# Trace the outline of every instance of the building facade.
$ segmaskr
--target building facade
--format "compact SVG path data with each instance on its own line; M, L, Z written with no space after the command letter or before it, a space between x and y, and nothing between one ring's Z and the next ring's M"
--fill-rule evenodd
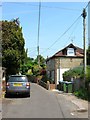
M63 81L63 73L66 71L75 67L77 67L81 65L83 65L83 60L84 56L83 53L83 49L73 45L74 44L70 44L63 49L54 54L54 55L46 60L47 70L47 74L50 79L51 77L51 79L56 86L59 84L59 81Z

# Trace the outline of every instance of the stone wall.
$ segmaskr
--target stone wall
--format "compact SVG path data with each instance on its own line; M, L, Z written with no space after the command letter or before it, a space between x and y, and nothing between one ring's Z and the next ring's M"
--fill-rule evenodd
M47 63L47 70L51 71L55 69L55 60L54 59L50 59Z
M83 65L83 58L60 58L60 66L63 68L73 68L81 65L82 63Z
M83 65L83 58L70 58L64 57L66 58L61 58L55 59L55 65L56 63L55 67L58 68L60 66L62 68L73 68L81 65L82 63Z

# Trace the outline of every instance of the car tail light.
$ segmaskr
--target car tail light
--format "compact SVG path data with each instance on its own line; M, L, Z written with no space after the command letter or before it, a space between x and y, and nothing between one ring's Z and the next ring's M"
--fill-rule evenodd
M8 87L11 85L8 83L5 85Z
M26 86L30 86L30 83L26 83Z
M26 87L29 88L30 87L30 83L26 83Z
M9 86L9 83L5 84L8 86Z

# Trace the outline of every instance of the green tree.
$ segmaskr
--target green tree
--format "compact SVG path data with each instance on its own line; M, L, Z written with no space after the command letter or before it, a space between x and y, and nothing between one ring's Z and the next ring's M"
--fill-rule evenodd
M25 59L25 61L23 65L21 65L20 70L22 73L23 74L27 74L28 70L30 70L30 68L33 72L32 68L33 70L34 60L35 59L28 57Z
M22 26L21 28L19 24L16 23L18 22L14 20L12 21L2 21L2 66L5 67L6 67L6 71L7 75L13 74L17 74L15 73L19 72L20 68L20 65L24 64L24 63L26 56L25 50L24 47L25 44L22 32Z
M90 47L89 45L87 52L87 65L90 65Z
M22 70L21 71L25 74L29 71L27 70L32 70L33 75L35 75L36 76L41 74L41 70L46 68L45 61L44 57L40 55L39 57L40 59L40 66L38 66L38 55L36 59L35 59L28 57L27 56L24 66L23 64L21 68Z
M40 60L40 65L43 69L46 65L45 62L45 58L42 56L41 55L37 56L37 58L35 60L35 61L38 65L38 56Z

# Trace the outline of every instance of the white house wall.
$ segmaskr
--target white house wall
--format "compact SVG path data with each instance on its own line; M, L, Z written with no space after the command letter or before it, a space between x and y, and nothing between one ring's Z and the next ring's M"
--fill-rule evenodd
M57 84L59 84L59 81L63 81L63 74L64 72L69 70L71 68L59 68L61 69L57 69Z

